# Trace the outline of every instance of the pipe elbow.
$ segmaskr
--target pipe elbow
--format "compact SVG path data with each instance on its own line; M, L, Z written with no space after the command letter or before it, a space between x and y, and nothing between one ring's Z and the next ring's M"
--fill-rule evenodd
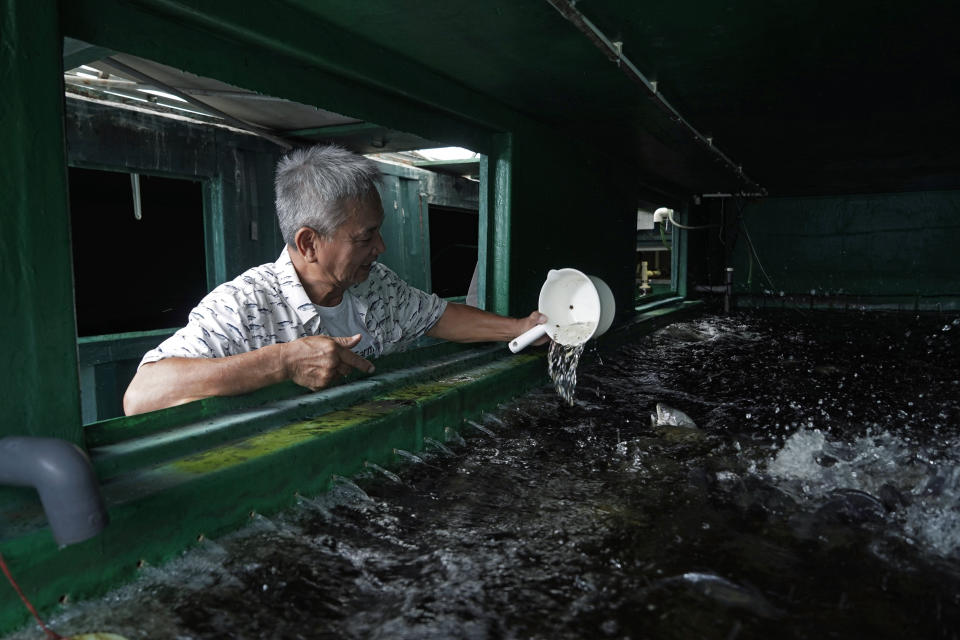
M20 436L0 438L0 484L33 487L38 493L55 539L62 546L82 541L99 533L108 524L108 517L93 468L85 452L72 443L60 439Z

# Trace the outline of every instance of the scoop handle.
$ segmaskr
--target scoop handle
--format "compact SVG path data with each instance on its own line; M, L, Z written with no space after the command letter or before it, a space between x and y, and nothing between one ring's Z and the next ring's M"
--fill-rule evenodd
M540 338L546 333L547 327L545 323L539 324L510 341L508 346L512 353L516 353L522 350Z

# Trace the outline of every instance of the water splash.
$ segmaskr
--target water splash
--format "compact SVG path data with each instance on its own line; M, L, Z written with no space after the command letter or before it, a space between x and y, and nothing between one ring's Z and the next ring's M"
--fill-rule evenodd
M483 418L485 422L488 420L502 427L507 427L507 424L501 419L495 415L491 414L484 414Z
M251 524L263 530L275 532L278 530L277 524L269 518L257 512L251 512L250 516Z
M491 437L496 437L496 435L493 431L486 427L472 420L466 420L465 423L466 424L487 435Z
M460 435L458 431L450 427L445 427L444 434L445 432L445 440L462 446L466 446L466 442L462 436Z
M139 582L123 602L112 595L99 621L71 625L75 629L107 628L140 639L147 620L153 637L206 639L263 635L359 638L523 637L562 638L627 637L770 637L787 626L796 637L824 637L841 630L878 630L881 637L940 637L960 619L960 546L960 422L959 330L942 331L945 319L892 332L887 319L852 333L824 329L824 322L767 324L734 316L686 324L691 330L677 337L657 332L604 357L604 366L580 365L580 397L570 411L548 386L498 409L505 422L487 414L474 420L497 435L451 457L424 457L397 450L396 466L407 487L400 491L386 478L369 472L360 484L376 502L344 509L328 494L315 502L335 515L321 518L321 508L292 510L300 531L287 533L288 518L271 515L280 532L256 524L247 544L222 543L236 558L216 557L209 580L178 576L159 584ZM704 429L704 447L660 437L647 420L660 399L689 409ZM602 405L584 385L607 390ZM920 349L897 355L907 341ZM869 346L846 343L863 337Z
M378 472L392 482L398 484L404 484L400 477L396 474L374 463L365 460L364 466Z
M423 437L424 444L435 449L439 451L443 454L447 456L455 456L454 452L449 448L443 444L436 440L430 437Z
M330 497L335 500L344 499L346 503L363 504L372 504L374 501L362 488L350 479L339 475L331 475L331 482Z
M934 450L916 445L904 438L886 431L862 436L847 442L831 438L821 430L801 429L786 439L782 447L767 461L766 474L781 488L822 515L838 515L845 520L873 521L887 516L899 529L899 535L937 556L960 558L960 454L960 440L955 439Z
M400 449L394 448L393 453L399 457L410 462L418 464L423 464L424 460L418 456L410 452Z
M557 393L568 405L573 406L574 402L574 393L577 379L576 372L580 357L584 349L584 344L570 346L562 345L557 342L551 342L548 357L548 373L554 383L554 387Z
M320 500L305 497L299 494L296 497L296 504L306 510L315 512L321 515L324 519L328 521L332 519L333 515L329 508Z

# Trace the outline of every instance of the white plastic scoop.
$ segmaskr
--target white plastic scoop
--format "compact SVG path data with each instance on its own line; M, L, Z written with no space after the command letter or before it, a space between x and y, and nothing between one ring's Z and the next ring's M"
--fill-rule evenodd
M575 269L566 268L550 270L540 292L538 307L539 312L547 316L548 321L525 332L510 342L509 347L512 352L517 353L546 334L555 342L567 346L576 346L604 333L611 325L615 312L615 302L612 292L605 282L594 276L589 276Z

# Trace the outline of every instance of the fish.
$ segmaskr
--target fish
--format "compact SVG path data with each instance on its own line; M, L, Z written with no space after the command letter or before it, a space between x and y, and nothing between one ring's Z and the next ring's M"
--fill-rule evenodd
M819 507L815 514L817 518L825 521L846 524L858 524L868 522L879 522L884 520L887 510L883 502L875 496L860 490L848 488L844 488L831 491L826 502Z
M822 364L814 367L813 370L814 373L820 376L831 376L840 374L842 372L840 368L834 365L830 364Z
M660 427L667 426L680 427L697 428L696 423L684 412L660 403L656 403L656 414L651 414L651 423L653 427Z
M660 403L656 403L656 414L651 414L651 423L653 428L660 437L669 442L676 443L686 443L698 441L705 437L705 432L698 428L693 420L684 412Z
M782 612L772 604L760 593L755 589L742 586L726 578L712 573L688 572L677 576L665 578L661 583L682 586L725 606L743 609L757 616L767 618L775 618L781 616Z

